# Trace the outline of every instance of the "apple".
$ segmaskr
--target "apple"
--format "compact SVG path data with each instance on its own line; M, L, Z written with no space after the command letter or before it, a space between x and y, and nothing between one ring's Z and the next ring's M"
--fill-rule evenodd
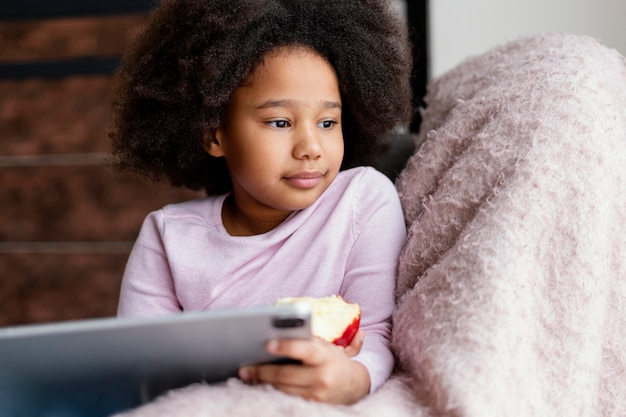
M351 342L358 331L360 323L360 306L356 303L349 303L338 295L334 295L319 298L311 297L289 297L281 298L275 303L278 305L296 303L305 303L309 305L311 309L311 330L313 335L336 345L343 346L348 346Z

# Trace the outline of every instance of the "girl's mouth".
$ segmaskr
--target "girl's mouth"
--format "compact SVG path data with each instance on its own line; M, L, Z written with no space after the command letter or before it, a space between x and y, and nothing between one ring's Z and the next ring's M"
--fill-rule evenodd
M300 188L312 188L316 186L320 183L323 176L322 172L316 171L307 171L305 172L300 172L290 176L284 178L289 184L295 187Z

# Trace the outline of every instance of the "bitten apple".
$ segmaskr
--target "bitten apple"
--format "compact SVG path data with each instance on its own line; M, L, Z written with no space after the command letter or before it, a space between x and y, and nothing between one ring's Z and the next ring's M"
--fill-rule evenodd
M351 342L358 331L360 323L360 306L355 303L348 303L340 295L334 295L320 298L308 297L287 297L279 299L275 305L298 303L307 303L311 308L311 330L313 335L336 345L343 346L348 346Z

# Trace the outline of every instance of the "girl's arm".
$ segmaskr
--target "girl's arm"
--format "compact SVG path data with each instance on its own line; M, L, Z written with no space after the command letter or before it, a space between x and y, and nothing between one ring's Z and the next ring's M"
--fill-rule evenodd
M362 349L355 359L360 362L369 370L371 382L371 392L377 389L389 378L395 363L390 347L392 325L391 317L395 308L395 287L399 257L406 242L406 229L403 212L395 186L386 176L372 169L367 169L360 181L358 196L355 200L354 230L355 238L346 265L341 293L346 300L359 303L361 308L361 328L366 334Z

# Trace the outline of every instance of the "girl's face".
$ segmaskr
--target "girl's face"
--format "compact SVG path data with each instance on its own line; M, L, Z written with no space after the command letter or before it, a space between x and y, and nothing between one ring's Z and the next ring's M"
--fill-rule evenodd
M270 230L284 220L292 211L307 208L327 189L339 171L344 151L341 121L342 106L337 77L333 67L322 57L313 51L302 47L283 47L269 53L242 85L233 92L223 127L217 130L213 139L205 145L211 155L225 158L233 184L234 204L226 205L222 215L226 229L232 234L257 234Z

